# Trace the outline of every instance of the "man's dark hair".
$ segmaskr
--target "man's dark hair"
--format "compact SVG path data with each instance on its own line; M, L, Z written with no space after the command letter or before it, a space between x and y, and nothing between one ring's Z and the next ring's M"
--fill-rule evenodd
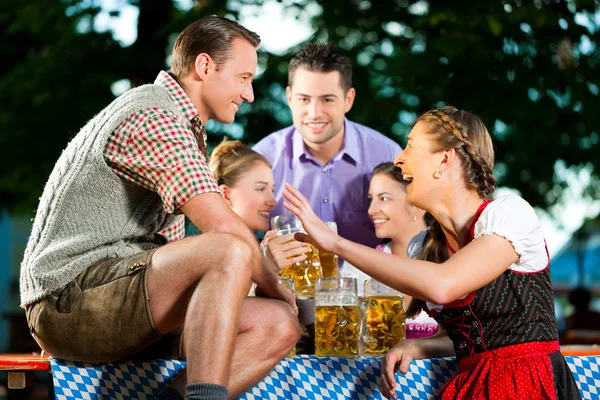
M340 84L345 93L352 87L352 66L349 58L343 55L339 52L334 44L318 43L310 43L303 46L290 62L288 69L288 86L292 87L293 80L296 70L300 67L304 68L312 72L317 72L326 73L334 71L338 71L340 75Z
M221 65L231 57L231 48L233 40L237 38L246 40L256 48L260 43L260 37L255 33L247 29L238 23L234 21L218 16L207 16L197 20L185 28L179 35L173 48L171 72L177 77L185 76L192 68L198 55L202 53L206 53L214 60L217 65Z

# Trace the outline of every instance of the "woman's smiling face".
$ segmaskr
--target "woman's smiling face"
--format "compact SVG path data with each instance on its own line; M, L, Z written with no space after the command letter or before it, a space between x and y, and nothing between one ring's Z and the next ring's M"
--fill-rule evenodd
M405 149L398 155L394 161L395 165L402 169L404 178L410 182L407 186L407 198L408 202L420 208L427 209L423 203L431 197L432 191L438 186L434 174L436 170L440 167L441 157L434 148L435 145L427 133L427 124L424 122L418 122L413 128L408 136L408 141Z
M255 162L248 171L243 174L233 187L228 187L228 196L230 205L235 213L245 222L250 229L265 231L270 228L269 219L270 212L277 204L273 193L274 187L274 180L271 167L262 162Z
M376 173L372 178L370 183L369 194L370 205L368 212L370 218L374 224L376 236L379 238L392 238L404 229L411 222L413 217L410 213L410 208L407 203L407 193L405 185L391 177L386 173Z

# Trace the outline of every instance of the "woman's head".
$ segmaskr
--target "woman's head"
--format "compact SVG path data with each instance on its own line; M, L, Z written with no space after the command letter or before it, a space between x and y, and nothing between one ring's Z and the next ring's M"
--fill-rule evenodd
M370 206L368 210L369 216L374 223L376 236L380 238L392 238L402 232L409 230L407 228L414 224L417 231L424 228L423 219L424 211L408 203L406 187L408 183L403 177L402 170L394 165L391 161L379 165L374 169L369 190L369 194Z
M225 200L236 214L253 230L269 230L269 213L277 204L273 194L274 180L270 163L261 155L239 141L229 141L225 140L215 148L211 156L209 166L223 194Z
M450 106L428 111L419 117L409 136L406 149L396 157L395 164L403 170L404 176L410 182L407 187L409 202L430 210L434 202L439 202L448 191L466 189L474 192L482 199L489 199L495 188L495 179L492 174L494 165L494 153L491 138L485 126L480 119L473 114ZM448 257L445 235L439 222L433 219L417 259L439 263L444 262ZM420 300L412 302L406 314L410 316L417 315L424 303Z
M457 109L449 105L441 108L428 111L419 117L409 136L406 148L395 160L395 164L403 170L405 177L411 181L408 187L409 198L419 204L428 199L437 199L431 192L444 187L440 183L451 184L459 179L467 189L476 191L483 200L489 198L495 189L495 179L492 174L494 165L494 152L491 138L485 126L480 119L470 112Z

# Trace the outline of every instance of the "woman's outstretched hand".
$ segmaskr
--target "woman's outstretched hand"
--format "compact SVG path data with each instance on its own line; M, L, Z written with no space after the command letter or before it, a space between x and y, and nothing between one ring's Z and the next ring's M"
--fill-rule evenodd
M314 212L307 199L294 187L288 183L285 184L286 190L283 195L287 202L284 203L284 207L298 217L302 223L308 235L300 233L295 234L296 239L313 245L319 249L329 252L334 252L334 247L336 242L343 239L328 228L328 227Z

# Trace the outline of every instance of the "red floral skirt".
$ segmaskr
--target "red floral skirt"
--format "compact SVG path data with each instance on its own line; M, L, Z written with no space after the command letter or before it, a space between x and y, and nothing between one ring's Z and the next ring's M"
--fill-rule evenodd
M521 399L525 400L540 399L556 399L553 371L551 361L548 355L560 350L558 342L532 342L509 346L466 357L460 361L460 373L443 387L439 394L439 399L444 400L466 399L471 400L490 400Z

